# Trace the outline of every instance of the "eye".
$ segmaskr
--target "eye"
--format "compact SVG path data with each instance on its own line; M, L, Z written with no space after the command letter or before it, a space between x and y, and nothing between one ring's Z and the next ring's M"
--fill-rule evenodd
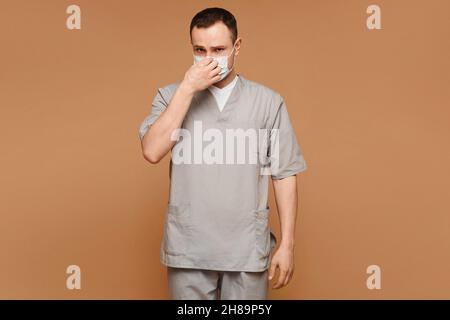
M224 48L217 48L216 50L217 52L221 52L224 51Z
M199 52L200 53L204 52L204 49L202 48L197 48L196 47L195 52Z

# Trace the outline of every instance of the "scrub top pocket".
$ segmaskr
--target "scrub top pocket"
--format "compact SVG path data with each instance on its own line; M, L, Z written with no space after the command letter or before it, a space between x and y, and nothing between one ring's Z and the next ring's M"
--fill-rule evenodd
M270 255L271 244L270 241L270 235L269 212L269 207L264 209L254 210L255 226L256 248L259 256L264 258Z
M186 254L188 246L191 229L190 208L190 204L175 205L169 204L166 211L165 226L164 230L163 247L167 254L172 255L182 255Z

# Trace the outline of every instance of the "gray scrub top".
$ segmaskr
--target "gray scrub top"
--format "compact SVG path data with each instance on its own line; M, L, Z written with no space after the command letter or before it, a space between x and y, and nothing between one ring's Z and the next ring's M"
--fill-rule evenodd
M160 260L165 266L228 271L264 271L269 267L271 252L278 242L269 225L268 189L269 175L273 179L281 179L306 170L306 164L288 115L286 104L280 94L265 86L246 79L239 73L237 82L222 111L218 109L214 96L206 89L195 94L181 127L183 133L172 149L169 174L170 180L169 198L165 215L164 232L160 248ZM140 125L139 136L141 140L149 128L168 105L180 82L176 82L158 89L149 114ZM245 145L239 144L237 137L233 146L233 135L226 135L239 129L248 134L245 139ZM255 147L251 147L251 132L263 132ZM245 151L245 161L238 162L239 147ZM257 162L250 160L253 156L257 158Z

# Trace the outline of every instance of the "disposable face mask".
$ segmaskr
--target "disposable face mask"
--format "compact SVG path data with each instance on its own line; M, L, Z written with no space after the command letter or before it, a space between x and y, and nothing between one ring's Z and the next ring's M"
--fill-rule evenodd
M221 67L221 71L219 73L220 77L219 81L225 78L232 70L234 66L230 69L228 67L228 58L233 54L235 47L233 47L233 49L229 55L215 57L211 57L217 61L219 66ZM196 64L201 61L204 57L194 55L194 64Z

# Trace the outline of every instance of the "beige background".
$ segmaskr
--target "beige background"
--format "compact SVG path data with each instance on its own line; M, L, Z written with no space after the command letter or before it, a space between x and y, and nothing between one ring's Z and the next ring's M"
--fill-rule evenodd
M157 166L149 164L141 155L137 128L150 110L150 105L157 88L181 79L192 60L188 30L192 15L206 7L216 5L225 7L235 14L243 44L237 67L239 73L278 91L284 96L308 165L308 170L299 176L300 195L296 255L296 273L288 287L269 292L272 299L351 298L371 299L388 298L450 298L450 178L449 162L450 44L450 1L356 1L158 1L78 0L82 10L82 30L67 30L65 9L72 1L10 1L1 1L0 22L1 47L0 96L0 178L0 298L51 298L72 299L87 298L164 299L168 297L165 270L158 260L168 186L168 156ZM382 9L382 30L369 31L366 27L366 7L377 3ZM82 290L66 290L66 266L76 264L82 268ZM377 263L382 269L382 290L366 289L366 267ZM279 236L277 214L273 209L272 225Z

